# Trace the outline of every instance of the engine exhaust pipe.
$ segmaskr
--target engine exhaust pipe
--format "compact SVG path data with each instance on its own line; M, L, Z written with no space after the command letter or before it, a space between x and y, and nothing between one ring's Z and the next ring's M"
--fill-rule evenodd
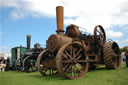
M31 39L31 35L27 35L27 51L30 51L30 47Z
M56 29L57 34L63 34L64 33L63 26L63 6L57 6L56 9L56 14L57 26L57 31Z

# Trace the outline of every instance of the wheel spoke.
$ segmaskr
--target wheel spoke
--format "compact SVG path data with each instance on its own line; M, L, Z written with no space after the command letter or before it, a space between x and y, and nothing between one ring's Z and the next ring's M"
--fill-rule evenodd
M98 32L100 37L103 37L104 35L102 32L97 30L97 32Z
M73 49L73 57L75 57L75 51Z
M119 49L116 47L112 50L115 52L115 50Z
M100 31L99 30L95 30L99 33L100 35Z
M87 62L87 60L79 60L76 62L82 63L83 62Z
M97 29L97 31L102 37L103 34L101 30L99 32Z
M72 65L70 65L66 70L66 72L68 72L72 69Z
M26 62L28 62L30 64L32 63L27 59Z
M76 66L77 70L78 70L82 73L83 72L82 69L83 68L81 64L77 63L78 64L75 64L79 66Z
M81 58L81 55L80 55L75 59L77 60Z
M69 55L69 53L65 50L66 55L71 59L72 59L71 55Z
M104 33L102 31L101 36L104 37Z
M62 63L70 63L72 61L70 60L63 60Z
M82 48L80 48L80 49L76 54L74 57L74 59L77 55L78 57L78 53L79 55L82 50Z
M77 69L82 73L83 73L82 69Z
M69 63L66 65L65 65L63 69L64 69L65 72L69 67L71 64Z
M76 67L77 66L73 65L74 68L72 68L72 77L74 78L76 75Z
M71 57L73 52L73 47L71 45L70 52Z

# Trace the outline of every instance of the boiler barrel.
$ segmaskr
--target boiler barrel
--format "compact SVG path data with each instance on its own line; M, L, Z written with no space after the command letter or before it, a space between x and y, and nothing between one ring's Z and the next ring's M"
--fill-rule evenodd
M60 35L56 35L54 34L50 36L47 41L47 46L46 47L50 52L54 52L58 50L59 48L68 43L72 42L72 38Z

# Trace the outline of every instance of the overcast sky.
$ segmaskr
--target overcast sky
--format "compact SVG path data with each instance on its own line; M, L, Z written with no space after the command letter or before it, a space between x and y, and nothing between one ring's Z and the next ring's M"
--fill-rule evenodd
M0 0L0 9L1 7L0 14L1 12L0 21L1 19L0 27L1 31L0 29L1 43L0 41L1 47L1 52L9 52L11 48L17 46L21 45L26 46L26 35L31 33L32 37L32 41L31 45L33 48L33 44L37 42L41 43L42 45L46 45L46 41L50 35L50 34L55 33L56 29L56 10L55 12L56 6L60 5L64 6L64 27L68 26L70 24L75 24L83 28L89 33L93 34L94 28L97 25L101 25L104 27L107 37L107 39L112 39L118 43L120 47L122 47L126 45L128 46L128 0ZM82 30L84 29L79 29Z

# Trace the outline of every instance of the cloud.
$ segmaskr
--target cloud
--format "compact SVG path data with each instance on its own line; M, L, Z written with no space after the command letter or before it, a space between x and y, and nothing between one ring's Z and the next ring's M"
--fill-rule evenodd
M128 31L128 24L122 26L123 30Z
M7 46L1 46L0 49L0 53L10 53L11 52L11 48L10 48Z
M8 56L9 57L11 58L11 53L0 53L0 56L4 57L6 60Z
M54 0L46 0L48 1L44 0L2 0L1 3L1 7L4 8L12 8L12 10L10 14L12 18L13 17L15 19L21 19L27 16L41 17L42 16L52 17L55 16L55 7L56 7L58 2L61 2L57 0L53 1Z
M120 41L121 40L117 40L118 43L122 43L123 45L125 42L128 46L128 37L127 39Z
M123 47L128 46L128 38L127 38L123 40L114 40L121 46L119 47Z
M124 35L120 32L115 32L111 30L107 30L106 33L107 37L112 38L110 37L117 38L122 37Z
M123 43L127 43L128 45L128 39L127 39L123 41Z
M1 5L0 7L3 8L22 8L20 7L24 8L28 6L29 4L29 2L33 1L31 0L1 0L0 4L1 2L0 6Z
M56 6L60 5L64 6L64 16L66 17L64 20L64 24L67 25L71 24L75 24L86 29L87 32L92 33L93 33L94 28L95 26L100 24L101 25L106 29L108 30L106 35L110 35L111 33L111 37L119 37L123 36L121 32L115 32L114 30L110 29L109 28L114 25L117 24L123 27L123 25L128 24L127 19L128 21L128 1L126 0L2 0L1 5L2 8L13 8L13 9L10 14L14 19L21 19L28 16L39 17L45 16L48 17L55 17L55 10ZM114 36L116 35L112 35L116 33L118 35ZM74 17L76 18L71 18Z

